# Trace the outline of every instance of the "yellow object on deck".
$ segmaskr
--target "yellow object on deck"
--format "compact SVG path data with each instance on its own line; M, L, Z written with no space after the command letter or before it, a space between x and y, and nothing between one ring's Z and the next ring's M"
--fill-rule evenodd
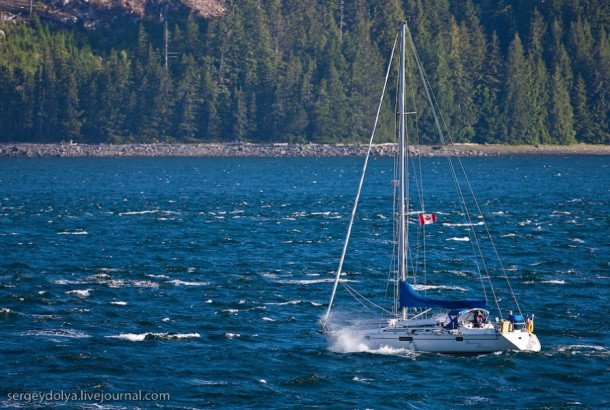
M502 322L501 333L508 333L510 330L510 321L506 320L503 320Z

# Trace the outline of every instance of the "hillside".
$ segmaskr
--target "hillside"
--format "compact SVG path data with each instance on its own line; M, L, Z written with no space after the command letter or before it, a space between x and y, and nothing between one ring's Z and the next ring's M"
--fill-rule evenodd
M69 25L81 26L90 29L94 29L103 25L109 25L114 20L123 15L133 16L139 18L161 15L171 10L182 10L186 12L191 12L201 17L221 16L225 10L224 0L76 0L69 0L65 1L51 0L34 1L30 0L0 0L0 12L5 12L4 20L12 20L16 18L29 18L30 13L49 20Z
M523 144L610 144L610 11L606 0L519 1L499 0L376 1L312 0L292 2L277 0L47 0L34 2L31 19L28 0L1 1L0 43L0 142L58 142L66 139L84 143L223 142L357 143L367 140L397 22L407 19L441 106L456 142ZM380 120L390 136L395 118L390 107ZM433 143L426 134L421 141Z

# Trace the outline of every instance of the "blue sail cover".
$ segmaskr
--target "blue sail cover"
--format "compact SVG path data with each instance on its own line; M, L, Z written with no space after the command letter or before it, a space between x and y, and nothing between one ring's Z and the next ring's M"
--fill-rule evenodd
M401 308L408 307L439 307L451 309L464 308L484 308L487 304L486 300L447 300L435 299L420 295L413 288L410 284L404 281L400 281L399 286L399 299Z

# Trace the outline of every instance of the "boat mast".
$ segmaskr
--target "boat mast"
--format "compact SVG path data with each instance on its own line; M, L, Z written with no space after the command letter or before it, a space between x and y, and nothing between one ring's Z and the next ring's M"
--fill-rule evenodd
M400 28L400 53L399 76L399 106L398 104L399 118L398 147L399 151L399 202L398 253L398 275L401 281L405 281L407 276L406 269L406 229L405 218L406 214L405 205L406 194L405 145L406 116L405 109L405 31L406 23L402 22ZM404 321L407 317L407 308L402 308L401 316Z

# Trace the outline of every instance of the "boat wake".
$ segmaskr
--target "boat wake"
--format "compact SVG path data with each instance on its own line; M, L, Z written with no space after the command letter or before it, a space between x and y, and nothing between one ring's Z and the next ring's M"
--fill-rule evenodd
M421 352L414 351L405 349L395 348L388 346L382 346L377 349L371 349L365 342L363 334L356 329L349 327L332 331L332 335L327 335L328 343L328 349L333 352L342 354L349 353L367 353L385 355L407 357L416 357L421 355Z

